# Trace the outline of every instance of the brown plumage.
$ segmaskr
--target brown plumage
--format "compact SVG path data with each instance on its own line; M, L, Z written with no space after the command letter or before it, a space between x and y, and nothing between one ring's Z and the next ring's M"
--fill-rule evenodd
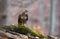
M25 24L27 22L28 18L28 13L27 12L29 11L25 10L23 13L18 16L18 24L23 24L21 23Z

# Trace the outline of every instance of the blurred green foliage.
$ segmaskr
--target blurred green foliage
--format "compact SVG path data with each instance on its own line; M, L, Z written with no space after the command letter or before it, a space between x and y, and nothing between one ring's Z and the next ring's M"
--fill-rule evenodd
M0 27L1 28L6 29L4 30L15 32L26 35L29 34L32 36L42 38L46 37L45 36L35 31L24 26L19 26L21 25L15 26L16 25L12 25L10 26L6 26Z

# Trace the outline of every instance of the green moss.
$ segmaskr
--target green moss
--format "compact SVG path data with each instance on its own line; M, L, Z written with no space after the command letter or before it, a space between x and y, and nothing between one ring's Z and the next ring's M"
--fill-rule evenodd
M23 34L27 35L28 33L33 36L41 38L44 38L45 36L35 31L24 26L19 26L21 25L16 26L12 25L10 26L5 26L4 29L15 32L22 34Z

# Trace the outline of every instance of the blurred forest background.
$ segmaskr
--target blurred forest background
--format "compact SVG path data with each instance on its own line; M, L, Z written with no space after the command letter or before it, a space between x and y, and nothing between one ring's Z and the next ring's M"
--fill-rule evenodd
M42 28L42 30L45 35L51 34L50 35L59 36L60 37L60 0L0 0L0 25L17 25L18 24L18 16L19 16L19 14L21 14L24 10L28 10L28 16L29 16L29 19L28 22L26 24L27 27L40 31L41 29L40 28ZM41 27L39 28L39 27Z

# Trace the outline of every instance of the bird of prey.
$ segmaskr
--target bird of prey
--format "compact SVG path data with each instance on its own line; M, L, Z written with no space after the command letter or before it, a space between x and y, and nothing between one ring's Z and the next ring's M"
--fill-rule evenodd
M29 11L25 10L26 11L22 12L23 13L19 15L18 18L18 24L25 24L27 22L28 18L28 13L27 12Z

